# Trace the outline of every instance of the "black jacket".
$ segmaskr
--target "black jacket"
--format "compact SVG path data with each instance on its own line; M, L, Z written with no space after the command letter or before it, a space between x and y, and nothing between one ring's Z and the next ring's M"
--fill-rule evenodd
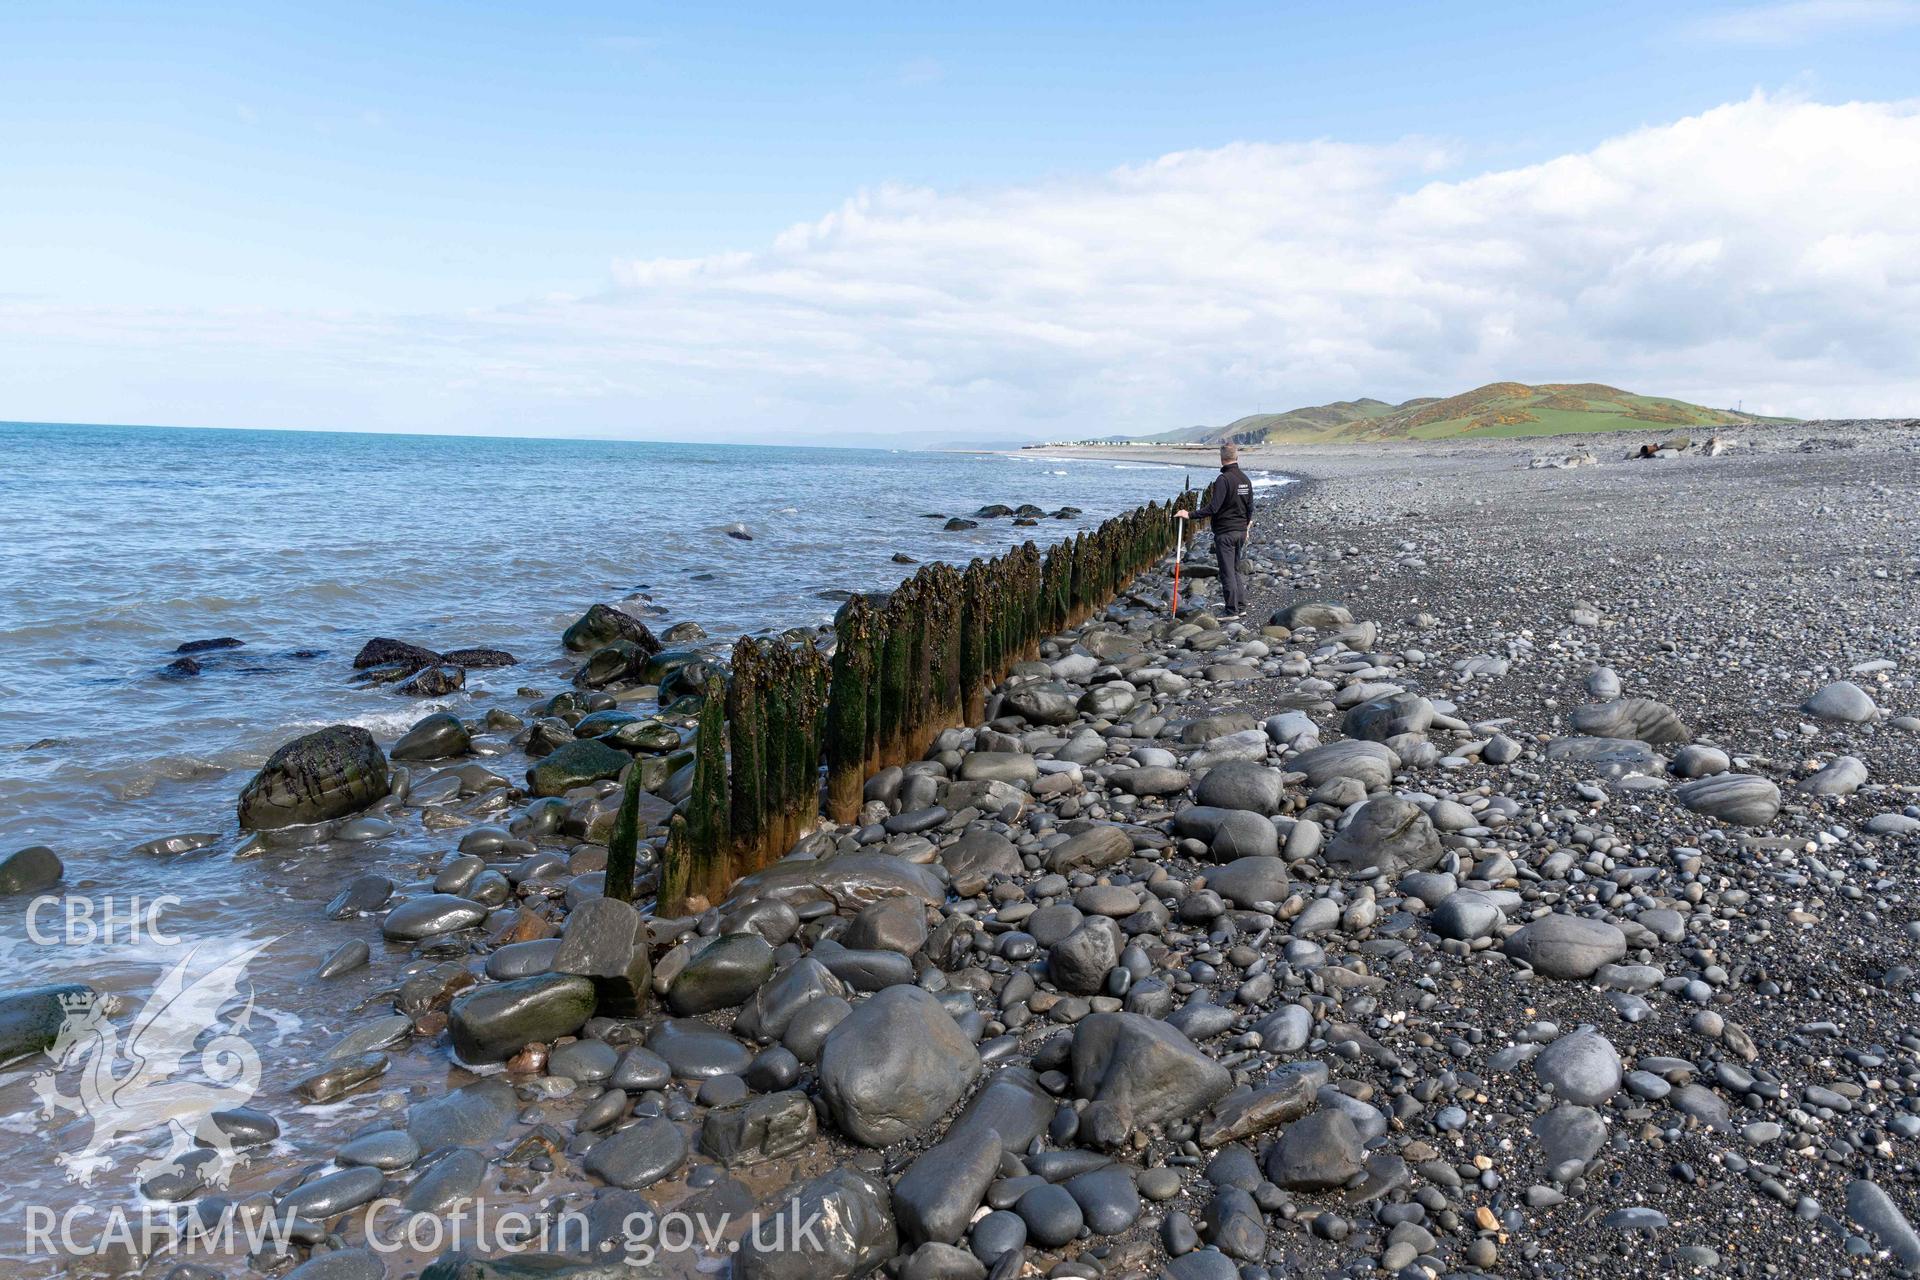
M1242 533L1248 528L1253 512L1253 487L1250 480L1236 463L1225 466L1209 488L1205 500L1192 514L1197 518L1211 518L1211 527L1216 536Z

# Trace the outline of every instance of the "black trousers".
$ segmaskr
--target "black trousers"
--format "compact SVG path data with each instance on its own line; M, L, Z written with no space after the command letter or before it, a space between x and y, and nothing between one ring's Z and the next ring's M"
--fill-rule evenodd
M1232 534L1214 534L1214 548L1225 599L1225 608L1228 613L1240 613L1245 606L1244 591L1240 575L1240 564L1247 533L1243 530Z

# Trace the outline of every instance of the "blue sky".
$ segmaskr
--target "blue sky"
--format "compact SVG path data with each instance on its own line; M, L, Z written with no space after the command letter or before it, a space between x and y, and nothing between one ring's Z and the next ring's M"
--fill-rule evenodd
M1868 267L1896 326L1912 317L1915 283L1896 266L1915 228L1890 205L1917 192L1872 171L1910 141L1920 5L1899 0L1798 0L1766 5L1576 4L769 6L237 5L21 4L0 17L0 418L820 439L890 431L903 415L931 436L1070 434L1073 424L1141 430L1349 395L1446 394L1481 376L1540 376L1552 349L1581 357L1564 377L1662 379L1648 391L1738 397L1796 411L1890 412L1917 388L1910 372L1836 354L1908 339L1840 317L1817 333L1786 312L1741 353L1718 350L1705 325L1659 335L1661 308L1616 297L1635 263L1716 260L1743 264L1718 295L1739 310L1756 262L1822 238L1820 226L1732 226L1701 241L1664 228L1561 264L1581 325L1496 289L1404 312L1383 285L1354 300L1323 280L1289 308L1290 282L1339 240L1358 262L1391 261L1404 225L1343 232L1322 190L1349 191L1351 215L1441 184L1518 174L1652 131L1685 141L1681 122L1744 109L1713 145L1763 172L1788 137L1833 134L1839 174L1891 219L1843 226L1845 274ZM1225 252L1246 260L1288 244L1248 299L1210 286L1232 257L1193 266L1210 240L1209 201L1226 224L1261 206ZM1542 227L1471 226L1432 209L1462 248L1515 244L1537 282ZM1144 199L1135 179L1170 155L1216 157ZM1276 364L1273 344L1313 345L1299 311L1348 345ZM1139 314L1168 308L1242 312L1143 332ZM1648 189L1641 202L1695 208L1699 192ZM1858 102L1886 107L1871 118L1804 114ZM1286 219L1287 203L1318 206L1312 236ZM1555 179L1535 176L1523 204L1550 207ZM1804 272L1768 293L1807 304ZM1780 354L1826 364L1783 378ZM1114 332L1115 363L1088 358Z

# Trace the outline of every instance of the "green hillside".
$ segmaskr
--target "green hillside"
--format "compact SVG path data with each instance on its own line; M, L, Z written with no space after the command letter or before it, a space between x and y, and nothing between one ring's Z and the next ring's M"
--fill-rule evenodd
M1310 443L1353 440L1436 439L1459 437L1528 437L1608 431L1659 431L1785 420L1696 405L1665 397L1646 396L1595 383L1529 385L1502 381L1448 398L1416 398L1397 405L1364 399L1245 417L1223 426L1191 428L1154 438L1159 440L1198 443Z

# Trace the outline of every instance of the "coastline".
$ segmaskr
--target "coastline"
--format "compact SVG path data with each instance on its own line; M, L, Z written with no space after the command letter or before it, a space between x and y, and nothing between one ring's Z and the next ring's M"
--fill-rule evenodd
M333 840L310 856L385 880L398 912L433 896L504 891L482 926L381 941L384 900L352 907L329 938L356 934L375 948L365 966L334 978L340 1007L377 1011L329 1030L378 1042L369 1029L400 1016L389 1060L312 1111L262 1095L287 1121L285 1147L241 1178L259 1196L304 1164L305 1186L347 1169L316 1165L354 1137L495 1112L500 1144L529 1140L532 1122L507 1118L519 1106L572 1129L536 1196L586 1204L613 1194L584 1115L625 1087L619 1134L678 1126L683 1165L645 1186L661 1209L738 1185L751 1200L841 1168L846 1208L884 1211L896 1229L946 1213L965 1223L982 1202L947 1178L924 1194L906 1180L926 1160L923 1183L965 1136L962 1101L976 1091L1032 1120L1032 1140L1004 1153L1050 1185L1081 1186L1082 1218L1124 1225L1030 1250L1041 1268L1104 1249L1113 1275L1181 1274L1221 1256L1220 1212L1301 1270L1397 1257L1396 1230L1377 1210L1420 1204L1430 1245L1413 1253L1448 1266L1523 1270L1593 1258L1598 1274L1632 1274L1618 1214L1659 1215L1662 1246L1785 1264L1842 1250L1826 1219L1798 1217L1755 1177L1679 1181L1669 1164L1717 1167L1748 1147L1717 1116L1780 1126L1780 1179L1833 1216L1869 1181L1911 1215L1912 1175L1882 1162L1870 1133L1907 1150L1918 1102L1911 1078L1878 1073L1870 1090L1844 1052L1806 1061L1796 1028L1833 1023L1832 1044L1856 1055L1904 1043L1906 1011L1879 958L1911 951L1905 882L1873 883L1920 846L1899 821L1920 801L1920 430L1883 423L1771 429L1724 456L1626 461L1629 440L1603 437L1249 450L1248 461L1304 478L1263 495L1250 622L1310 603L1287 627L1170 626L1155 611L1165 601L1159 569L996 691L985 723L950 731L915 768L869 781L866 813L801 842L807 858L713 914L655 924L654 1011L539 1035L521 1070L478 1075L445 1057L451 1007L466 993L520 980L512 948L563 937L605 850L582 831L534 817L552 807L514 783L497 747L520 729L470 716L477 751L417 767L377 819L428 837L372 872L380 846ZM980 1067L938 1115L869 1148L849 1135L886 1112L891 1078L931 1097L952 1082L924 1061L882 1060L865 1084L835 1083L815 1039L760 1036L772 990L803 975L881 1045L947 1035L949 995ZM1774 812L1752 825L1681 803L1672 739L1586 756L1553 743L1591 739L1596 665L1615 671L1627 694L1652 700L1601 736L1671 738L1724 756L1705 776L1757 778L1775 789ZM1174 1072L1150 1090L1125 1096L1098 1069L1036 1082L1067 1067L1060 1038L1173 1026ZM1544 1048L1593 1025L1615 1058L1613 1088L1543 1105ZM1525 931L1544 919L1585 918L1620 933L1617 974L1557 972ZM746 1109L821 1115L795 1149L737 1164L708 1144ZM1248 1218L1193 1150L1257 1161L1280 1192ZM1350 1160L1353 1191L1296 1179L1273 1150L1297 1126L1317 1157ZM1835 680L1860 681L1881 706L1870 721L1826 721L1798 709ZM1393 756L1322 771L1305 755L1316 742L1374 741ZM530 725L564 667L549 658L540 698L499 690L493 708ZM1172 1214L1208 1224L1207 1248L1170 1257L1164 1243ZM1792 1118L1809 1088L1858 1106L1806 1127ZM1613 1135L1567 1170L1555 1124ZM390 1014L377 1014L381 990L409 971L435 977ZM1807 791L1843 755L1863 762L1849 789ZM1118 1168L1134 1197L1072 1181ZM325 1060L278 1056L275 1088ZM1567 470L1529 464L1592 449L1596 462ZM1374 876L1353 855L1427 865ZM1230 1080L1234 1093L1195 1094L1179 1077ZM511 1165L482 1162L497 1200ZM1388 809L1417 834L1410 845L1385 827ZM1743 1091L1729 1068L1779 1087Z

